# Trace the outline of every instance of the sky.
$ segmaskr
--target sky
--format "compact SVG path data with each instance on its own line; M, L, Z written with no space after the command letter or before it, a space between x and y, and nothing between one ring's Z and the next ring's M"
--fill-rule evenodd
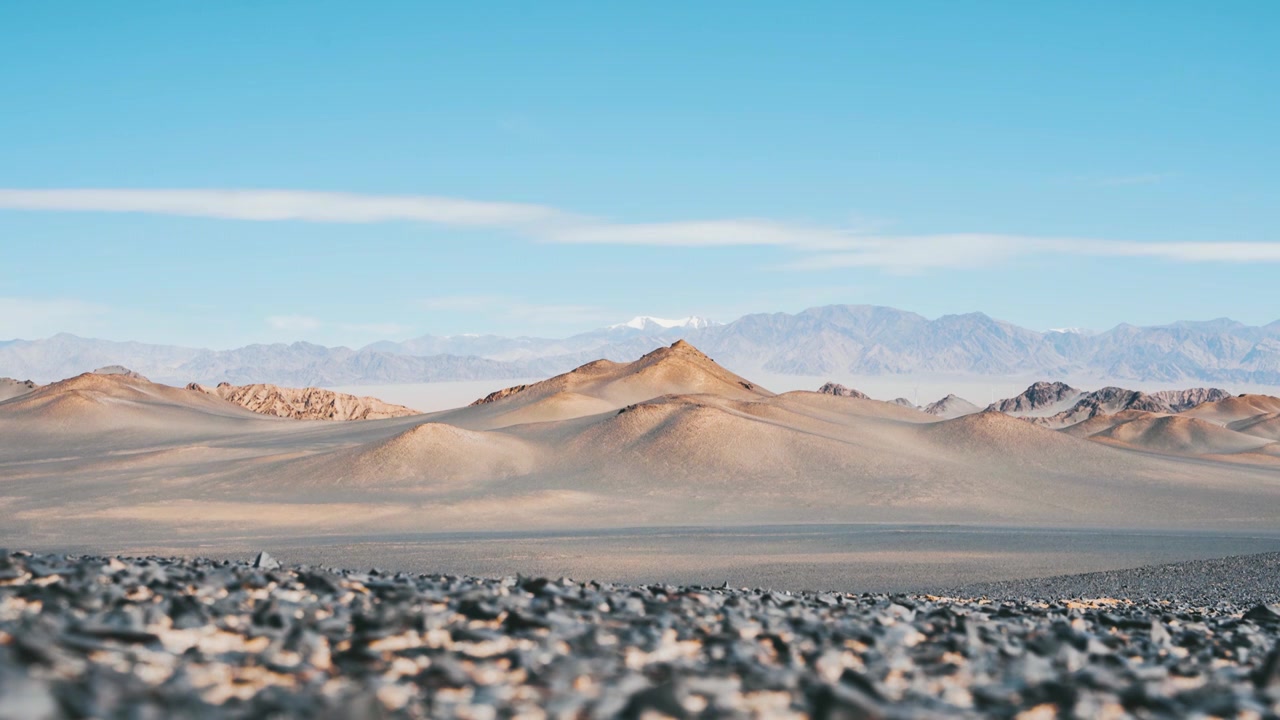
M0 3L0 338L39 338L63 331L94 337L211 347L298 340L354 346L427 334L566 335L639 316L732 318L837 303L889 305L931 316L977 311L1036 329L1147 324L1227 316L1256 325L1280 319L1280 54L1276 52L1280 2L702 2L696 3L148 2Z

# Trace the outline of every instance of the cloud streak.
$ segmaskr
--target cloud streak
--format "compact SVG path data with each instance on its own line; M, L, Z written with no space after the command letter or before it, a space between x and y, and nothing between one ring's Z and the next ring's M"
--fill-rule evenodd
M22 210L139 213L256 221L299 221L333 223L363 223L407 221L467 226L513 226L551 221L560 216L560 212L552 208L530 204L479 201L431 196L369 195L346 193L284 190L230 190L76 189L43 190L0 189L0 208Z
M909 272L941 267L958 268L982 267L1032 255L1141 258L1188 263L1216 262L1231 263L1280 262L1280 242L1140 242L974 233L918 235L870 235L847 228L810 225L759 218L739 218L643 223L625 223L593 218L546 205L482 201L434 196L386 195L278 190L0 189L0 210L139 213L254 221L299 221L325 223L415 222L455 227L485 227L510 231L539 243L714 248L741 247L772 247L790 250L795 256L785 267L802 270L867 267Z

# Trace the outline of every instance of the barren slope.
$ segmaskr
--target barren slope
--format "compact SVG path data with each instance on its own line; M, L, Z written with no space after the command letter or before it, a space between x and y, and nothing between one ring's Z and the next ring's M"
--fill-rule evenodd
M38 385L30 380L21 381L11 378L0 378L0 402L27 394L39 387Z
M1237 432L1196 418L1177 415L1165 415L1134 419L1129 422L1118 424L1092 437L1098 440L1103 439L1151 451L1191 455L1228 454L1257 450L1271 441Z
M419 531L836 522L910 522L1033 525L1247 529L1280 523L1280 474L1274 468L1231 465L1208 457L1164 457L1129 447L1230 449L1222 438L1248 437L1219 427L1206 435L1198 422L1161 423L1161 417L1135 414L1126 424L1097 428L1131 444L1121 447L1087 441L992 411L943 421L893 403L807 392L774 395L723 369L683 342L627 363L598 362L473 407L433 415L349 423L287 421L254 414L216 397L121 376L80 376L0 404L0 438L22 437L0 449L0 504L12 522L56 538L88 533L128 536L246 537L258 533L362 533L377 537Z
M445 420L469 427L491 429L527 423L570 419L609 411L669 394L711 394L732 399L755 399L772 396L770 392L724 369L687 342L678 341L671 346L657 349L629 364L599 360L541 382L492 394L482 402L442 416Z
M1280 413L1280 398L1265 395L1245 394L1214 402L1208 402L1186 411L1184 415L1201 419L1223 425Z

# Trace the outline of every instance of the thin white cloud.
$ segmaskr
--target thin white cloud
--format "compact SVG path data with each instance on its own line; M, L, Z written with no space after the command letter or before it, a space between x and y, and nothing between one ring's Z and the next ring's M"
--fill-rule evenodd
M623 223L601 220L543 205L484 201L427 196L389 196L283 190L133 190L87 189L47 190L0 189L0 209L145 213L260 221L296 220L314 222L357 223L408 221L457 226L488 226L514 231L532 240L548 243L666 247L774 247L788 249L797 256L786 267L801 269L870 267L905 273L938 267L961 268L987 266L1030 254L1146 258L1185 262L1280 262L1280 242L1139 242L972 233L901 236L867 233L851 227L828 227L755 218L738 218L648 223ZM508 298L468 296L423 301L426 309L461 310L506 303L508 314L519 312L520 304ZM562 306L558 310L583 317L598 312L594 308ZM1152 180L1156 175L1127 177L1131 185ZM528 313L543 312L531 306Z
M635 224L598 223L560 227L547 232L547 239L557 242L580 244L611 244L692 247L758 246L785 246L817 249L842 247L856 241L850 232L841 230L782 223L759 219L728 219L724 220Z
M1042 242L1046 250L1054 250L1064 253L1109 257L1147 257L1182 262L1218 262L1239 263L1262 262L1280 262L1280 242L1159 242L1149 243L1082 240L1070 241Z
M110 311L106 306L73 299L58 298L50 299L19 297L0 297L0 339L27 339L47 336L60 332L87 332L93 329L97 321Z
M842 251L808 254L788 264L789 269L812 270L863 267L873 267L904 271L932 268L972 268L989 266L1020 257L1039 255L1146 258L1189 263L1217 262L1222 263L1280 262L1280 242L1135 242L1082 239L1054 239L1024 236L988 234L943 234L939 235L862 238L859 246Z
M341 223L366 223L392 221L410 221L469 226L512 226L551 221L562 215L553 208L530 204L479 201L431 196L402 196L284 190L258 190L52 189L46 190L0 189L0 209L129 213L140 213L257 221L299 221Z

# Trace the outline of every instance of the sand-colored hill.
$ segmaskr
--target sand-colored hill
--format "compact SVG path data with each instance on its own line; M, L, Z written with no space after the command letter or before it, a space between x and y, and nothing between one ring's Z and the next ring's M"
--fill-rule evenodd
M1230 423L1226 426L1234 431L1274 441L1280 442L1280 413L1274 413L1256 416L1242 420Z
M287 465L280 474L281 481L299 488L331 489L336 488L402 488L420 492L430 492L471 487L490 481L529 474L534 470L541 455L540 449L512 436L498 433L474 431L440 423L425 422L391 436Z
M224 457L252 458L263 454L261 449L246 450L234 448L238 438L250 438L249 442L271 444L274 425L288 424L283 420L261 416L218 398L119 374L103 375L88 373L41 387L28 394L0 403L0 479L0 508L5 494L20 487L60 503L115 497L134 482L151 483L156 489L182 484L191 472L208 472L207 460ZM210 443L225 446L226 450L209 451Z
M1280 413L1280 398L1271 396L1254 394L1243 394L1215 402L1210 402L1185 411L1186 416L1198 418L1223 425Z
M303 420L333 420L342 421L384 419L421 414L404 406L387 403L372 397L362 397L320 388L283 388L268 384L256 384L237 386L222 382L213 389L192 382L186 389L213 395L262 415Z
M1101 414L1075 424L1062 428L1059 432L1073 437L1084 438L1090 438L1125 423L1164 416L1164 414L1138 410L1123 410L1113 414Z
M754 399L772 396L770 392L725 369L684 340L648 353L631 364L599 360L541 382L498 391L469 407L444 416L449 421L468 427L491 429L533 422L564 420L610 411L665 395L712 394L733 399Z
M0 448L0 504L13 522L65 539L91 535L126 537L352 534L385 537L409 532L789 523L908 522L1163 528L1173 518L1186 527L1236 529L1275 526L1280 520L1280 478L1275 467L1219 460L1224 451L1270 458L1267 441L1204 422L1150 413L1114 416L1109 425L1064 433L990 410L945 420L894 403L811 392L773 394L726 370L686 343L676 343L629 363L597 362L473 406L431 415L352 422L295 422L253 413L220 397L122 376L79 376L0 404L0 438L22 437Z
M30 380L20 381L12 378L4 377L0 379L0 402L28 394L36 389L40 386Z
M31 392L1 404L0 421L29 423L31 430L40 429L42 424L59 432L91 433L135 427L181 430L191 424L206 424L212 420L241 420L253 416L247 411L217 398L151 382L138 376L125 373L102 374L87 373L38 388Z
M1091 437L1096 440L1105 440L1151 451L1192 455L1225 454L1254 451L1272 441L1233 431L1221 426L1192 417L1180 415L1152 415L1120 423Z

